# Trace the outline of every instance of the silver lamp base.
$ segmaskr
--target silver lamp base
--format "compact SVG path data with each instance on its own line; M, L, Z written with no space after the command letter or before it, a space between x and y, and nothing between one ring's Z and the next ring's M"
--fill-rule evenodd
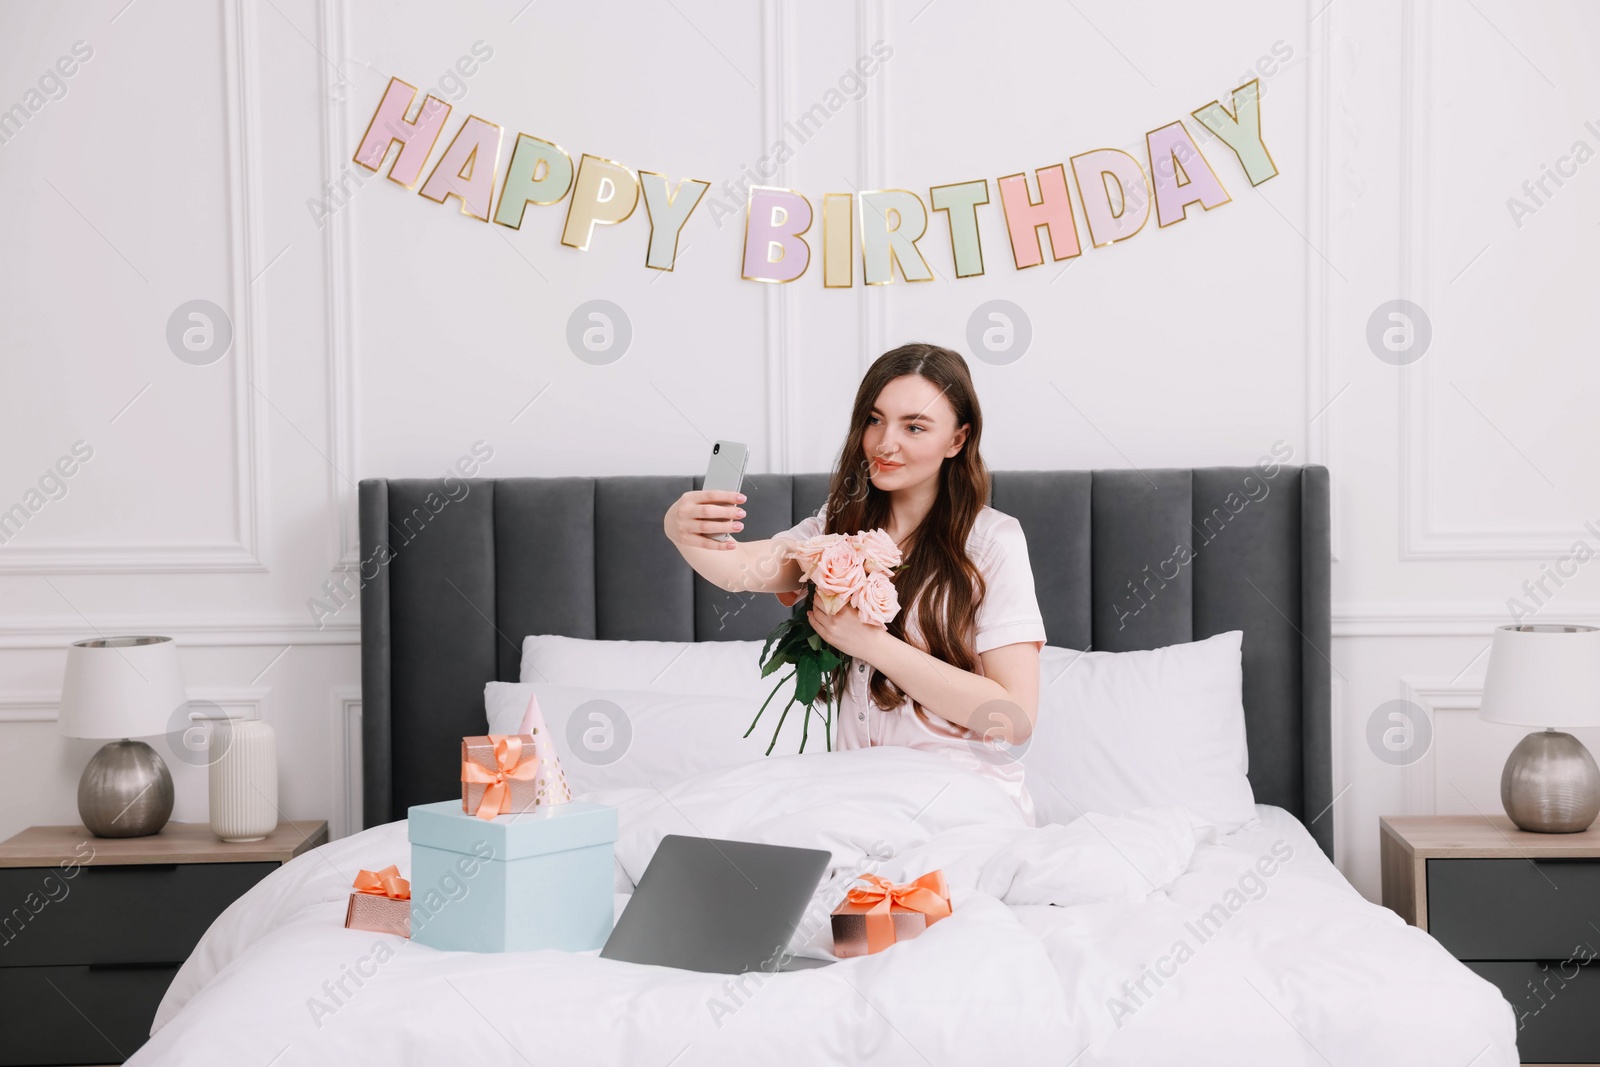
M1575 736L1553 730L1529 733L1512 751L1502 772L1501 793L1503 807L1513 823L1526 832L1567 833L1586 831L1600 813L1600 767L1585 746Z
M107 743L93 757L83 772L78 789L78 807L83 824L96 836L113 838L148 836L159 832L169 819L174 805L174 784L168 768L156 752L145 742L124 739Z

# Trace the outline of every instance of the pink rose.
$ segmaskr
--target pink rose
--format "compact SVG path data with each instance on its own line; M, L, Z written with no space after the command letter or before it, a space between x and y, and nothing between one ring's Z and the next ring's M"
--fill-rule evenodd
M864 585L867 579L859 546L841 535L832 543L824 547L808 578L817 587L813 603L830 615L836 615Z
M888 570L899 565L902 561L902 552L891 536L884 529L875 529L858 535L865 560L865 570L870 574L882 570Z
M870 624L887 625L900 611L896 588L888 570L879 569L868 574L861 588L849 601L855 607L864 621Z
M789 557L799 562L802 581L810 581L817 564L826 550L833 545L847 540L844 534L821 534L808 539L789 551Z

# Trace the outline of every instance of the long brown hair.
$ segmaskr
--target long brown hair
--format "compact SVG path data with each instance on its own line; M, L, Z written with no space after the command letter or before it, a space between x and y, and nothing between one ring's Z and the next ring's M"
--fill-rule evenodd
M830 482L826 533L849 533L889 526L890 494L870 484L870 462L862 443L870 414L883 388L896 378L915 374L939 387L955 412L955 428L968 423L969 431L959 453L942 461L937 495L929 513L903 546L905 567L893 575L901 610L887 626L888 632L906 641L906 623L914 604L923 650L963 670L974 671L979 664L972 646L977 607L986 592L984 578L965 550L968 537L990 494L990 474L979 453L983 419L964 358L946 347L912 342L882 354L864 374L853 406L848 433ZM884 674L873 669L868 685L873 704L886 710L898 707L908 696Z

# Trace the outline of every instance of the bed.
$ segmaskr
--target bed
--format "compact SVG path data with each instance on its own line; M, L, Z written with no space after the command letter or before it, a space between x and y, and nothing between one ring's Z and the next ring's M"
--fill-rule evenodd
M917 940L825 968L734 979L602 960L594 953L455 954L340 928L345 898L356 869L407 864L406 808L456 795L459 737L485 732L485 683L518 681L525 634L606 641L759 641L786 613L773 597L721 592L692 573L660 530L666 507L699 478L645 477L366 480L361 483L364 831L301 856L257 885L217 920L172 984L136 1062L829 1063L1432 1063L1460 1067L1517 1063L1510 1005L1424 933L1361 897L1333 867L1327 469L1280 466L1260 497L1239 498L1254 467L994 472L992 505L1022 522L1051 647L1115 652L1154 649L1242 630L1244 721L1256 818L1224 834L1161 810L1027 827L989 782L909 750L778 756L663 783L593 795L619 809L617 911L656 841L669 831L830 847L840 860L890 840L890 877L939 866L950 874L956 911ZM825 474L747 476L746 538L768 537L816 511L826 497ZM1134 584L1182 543L1194 556L1143 596ZM800 952L826 956L826 932L802 924ZM944 800L918 811L916 798L936 786Z

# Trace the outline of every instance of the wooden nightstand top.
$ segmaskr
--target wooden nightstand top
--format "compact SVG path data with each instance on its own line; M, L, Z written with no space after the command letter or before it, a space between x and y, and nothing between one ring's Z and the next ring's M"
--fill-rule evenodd
M262 841L242 843L221 842L206 823L169 822L158 834L133 838L96 838L83 825L30 827L0 844L0 868L56 866L65 863L104 865L283 862L328 841L327 821L303 821L295 823L283 822ZM92 858L85 860L84 842L93 848Z
M1380 832L1416 858L1488 858L1521 857L1550 858L1600 858L1600 822L1581 833L1535 833L1520 830L1502 813L1482 815L1385 816L1380 818Z

